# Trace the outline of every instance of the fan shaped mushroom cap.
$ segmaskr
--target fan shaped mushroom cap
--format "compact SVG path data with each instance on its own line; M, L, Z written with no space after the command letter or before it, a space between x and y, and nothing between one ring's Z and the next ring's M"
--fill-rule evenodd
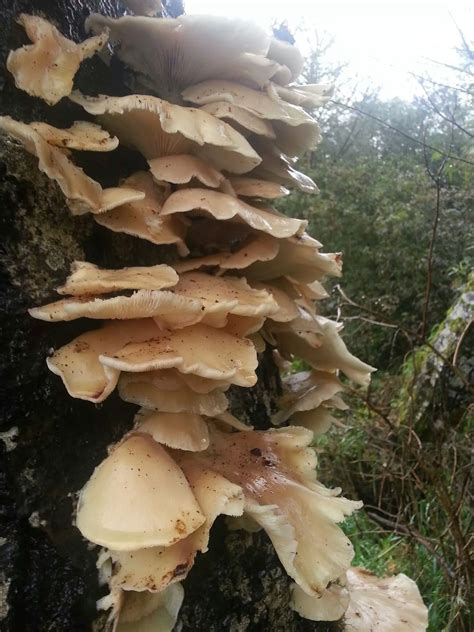
M157 442L165 445L170 448L192 451L192 452L201 451L207 448L209 444L209 435L207 425L203 417L197 414L185 413L166 413L142 409L137 416L134 431L137 432L148 434Z
M76 91L68 97L91 114L99 116L104 126L118 136L121 142L138 150L148 160L171 154L182 154L191 151L207 158L216 166L235 173L243 173L250 170L260 163L261 159L245 138L226 123L199 109L179 106L155 97L146 95L131 95L120 97L105 96L87 97Z
M236 516L243 515L244 501L242 489L214 472L189 464L184 460L181 467L205 518L204 524L188 536L169 547L154 547L131 552L111 551L110 555L114 563L118 563L118 570L112 577L110 582L113 588L119 587L125 590L158 592L170 585L185 578L193 564L198 551L207 552L210 530L217 516L221 514ZM177 454L177 461L181 460Z
M45 141L51 145L66 149L82 150L104 152L115 150L119 143L117 137L111 137L109 133L94 123L83 121L75 121L71 127L67 129L62 129L56 128L48 124L40 122L35 122L31 123L31 127L42 136Z
M76 524L83 536L92 542L116 550L135 550L146 547L171 545L195 531L205 520L183 473L179 467L164 449L150 437L143 435L134 435L118 445L113 451L95 470L92 476L80 493L77 512Z
M199 300L204 307L204 315L203 322L209 322L215 314L230 314L253 317L271 315L277 311L278 306L270 293L264 289L254 289L247 282L245 278L226 276L215 276L201 272L192 271L181 274L178 282L172 291L185 298Z
M29 313L32 317L50 322L59 321L69 321L84 317L94 319L117 319L121 320L138 319L153 317L161 326L172 328L179 328L194 324L202 320L203 314L201 301L167 291L156 290L137 290L130 296L118 296L111 298L92 297L86 296L62 299L46 305L29 309Z
M72 91L74 77L83 59L90 57L103 47L109 37L106 32L78 44L64 37L53 25L43 18L22 13L17 20L24 28L29 38L34 43L10 52L7 59L7 68L13 74L16 86L33 96L40 97L52 106Z
M224 101L235 105L263 119L275 121L282 121L292 127L309 123L317 125L313 118L303 109L281 100L272 99L266 92L256 90L230 81L214 79L195 84L183 91L182 95L184 100L200 106L211 103Z
M163 181L175 184L181 184L190 182L194 177L207 187L216 188L220 186L224 179L223 175L206 162L195 156L183 154L177 155L165 156L153 159L149 161L150 170L154 178L159 181Z
M127 342L147 339L159 331L155 322L151 319L134 321L125 321L105 324L102 328L87 332L81 335L56 351L47 360L48 368L55 374L60 376L69 394L73 397L97 403L104 401L114 389L117 384L120 372L116 369L102 365L99 360L99 355L106 352L113 353L124 346Z
M318 408L306 411L295 412L292 416L291 421L292 425L300 426L309 430L318 436L327 432L333 424L339 424L338 420L330 414L329 410L325 407L330 403L331 400L327 400L324 405Z
M86 20L86 28L99 32L105 28L110 29L110 40L119 42L116 52L122 61L149 79L147 83L166 98L177 99L182 88L213 77L223 77L246 81L262 86L281 66L265 57L270 45L270 41L264 30L250 22L209 15L184 15L174 19L153 19L138 17L124 17L116 19L93 14Z
M345 613L349 603L349 593L346 588L334 583L326 588L320 595L315 596L306 594L298 585L293 584L292 591L291 607L301 616L312 621L335 621L340 619ZM364 631L367 632L368 628Z
M151 174L147 172L137 172L125 180L123 184L128 185L141 192L144 197L138 201L133 201L121 205L110 211L94 216L95 222L115 232L121 232L144 239L156 244L174 244L182 257L190 253L184 241L186 233L186 223L183 218L175 217L161 217L160 213L163 205L166 193L166 188L160 187L154 182Z
M70 160L64 150L48 143L32 126L16 121L8 116L0 117L0 129L22 143L26 151L38 158L39 169L47 175L50 179L55 180L61 189L73 214L82 214L87 212L100 213L130 201L143 199L144 194L140 191L124 187L119 187L103 189L100 184L88 176Z
M172 369L140 373L123 373L118 384L119 396L125 401L136 404L148 409L165 412L176 413L182 412L205 415L210 417L224 412L228 406L228 401L222 390L222 383L218 381L208 380L214 387L204 392L198 392L184 380L192 374L182 374ZM229 383L225 381L225 386L228 387Z
M283 197L289 194L289 190L277 183L248 177L231 177L229 180L235 192L238 196L271 199Z
M207 378L228 381L239 386L253 386L256 381L255 370L257 366L257 358L255 350L250 340L233 336L224 331L200 324L178 330L161 332L142 343L130 343L114 353L108 353L100 355L100 362L109 367L131 372L139 372L176 367L181 373L192 373Z
M272 139L276 137L275 132L270 122L234 104L227 101L216 101L214 102L205 104L201 106L202 110L220 119L226 120L242 134L247 136L252 133Z
M281 409L273 416L272 421L274 424L278 425L289 419L296 413L302 411L312 411L331 399L334 395L343 390L343 385L333 373L312 370L298 373L287 376L282 379L283 393L279 403Z
M129 267L118 269L104 269L90 263L81 261L74 261L71 266L71 274L67 279L64 285L57 289L58 294L79 296L84 295L92 295L129 289L157 290L174 286L178 281L178 276L173 268L164 264L147 267Z
M319 107L327 103L333 92L333 85L329 84L309 84L299 85L281 86L270 82L267 86L267 90L270 96L276 92L276 97L298 106L309 108Z
M323 333L319 340L319 345L316 349L304 338L291 332L277 334L278 348L293 353L309 363L313 368L331 372L340 370L350 379L363 386L367 386L370 381L370 375L375 369L357 358L349 352L339 333L340 325L320 316L315 316L321 326Z
M264 281L284 276L288 276L300 283L309 283L327 276L341 276L342 261L339 253L321 253L318 249L319 245L305 234L300 237L295 237L279 241L279 251L275 257L268 261L254 263L247 271L246 276Z
M424 632L428 626L428 612L415 582L402 573L397 575L380 579L370 572L362 568L355 567L347 570L347 586L350 597L349 605L345 615L345 631L350 632L365 632L372 629L378 632Z
M175 583L158 593L151 593L147 591L137 592L129 591L124 594L123 604L119 613L116 627L113 632L172 632L176 622L184 597L184 591L180 583Z
M237 217L252 228L266 233L278 238L283 238L301 234L307 225L307 221L287 217L271 209L263 209L252 206L228 194L199 188L188 188L173 192L166 201L162 210L162 215L173 215L179 213L187 213L200 210L208 213L219 220L225 220Z
M200 464L207 469L215 471L243 489L245 500L245 511L267 531L287 572L306 593L314 595L320 592L347 569L353 556L353 551L349 541L336 524L361 505L337 496L340 490L327 490L316 480L314 471L315 461L314 451L308 448L313 436L309 430L293 427L262 432L255 431L224 433L211 428L211 442L208 450L198 453L180 453L179 461L183 468L185 462Z

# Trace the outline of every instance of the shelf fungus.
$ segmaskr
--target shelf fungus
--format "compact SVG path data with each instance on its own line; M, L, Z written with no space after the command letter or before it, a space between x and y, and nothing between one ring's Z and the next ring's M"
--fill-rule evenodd
M110 591L97 605L108 611L115 632L170 632L177 621L185 582L197 555L208 551L212 526L221 514L235 519L234 528L264 528L293 583L292 606L303 618L333 620L346 616L346 630L425 630L427 613L413 584L405 577L379 580L350 567L354 549L338 524L362 505L319 482L313 438L338 423L332 412L345 409L339 374L365 387L374 369L351 354L341 337L341 325L322 316L317 303L328 296L323 284L326 277L342 275L341 254L322 252L322 245L306 232L309 222L280 213L270 205L296 188L308 193L317 193L316 184L296 168L296 158L317 145L321 135L313 112L330 98L331 86L296 84L304 60L297 48L244 21L209 16L149 17L138 15L115 18L91 14L85 28L93 36L79 44L68 40L43 18L20 15L19 19L33 43L10 53L7 63L18 87L52 105L65 96L96 122L71 120L63 130L42 122L25 123L0 116L0 129L37 158L39 169L58 184L73 214L91 213L90 219L106 229L147 241L161 262L161 245L174 245L177 254L171 264L145 265L139 254L133 266L114 270L83 261L73 262L70 275L57 290L60 299L29 310L33 317L50 322L80 319L102 320L46 358L49 369L61 378L69 395L97 405L117 388L120 399L137 406L133 428L112 447L79 493L75 525L89 542L102 548L97 566ZM231 413L236 387L255 387L259 355L265 351L282 375L282 388L271 420L252 418L241 421ZM72 87L80 62L106 44L129 70L119 95L86 96ZM102 173L87 173L74 163L75 152L115 152L119 143L127 148L120 173L111 171L103 181L117 186L102 188ZM125 2L137 13L160 13L160 2ZM310 369L292 375L289 361L303 360ZM118 73L113 63L101 71Z

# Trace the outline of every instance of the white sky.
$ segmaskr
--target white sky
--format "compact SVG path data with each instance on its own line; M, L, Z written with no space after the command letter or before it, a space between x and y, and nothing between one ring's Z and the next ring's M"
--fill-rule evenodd
M185 0L186 13L207 13L247 18L266 26L286 20L291 28L302 24L312 31L316 29L334 37L334 55L338 60L350 62L350 72L380 86L382 95L388 98L396 96L409 99L417 89L416 82L410 78L406 71L420 69L420 65L429 71L433 78L437 76L442 79L443 70L424 59L429 58L448 63L457 63L453 48L461 44L451 13L468 38L472 38L474 31L474 4L461 0L412 0L374 0L370 1L348 0L334 0L330 1L310 0Z

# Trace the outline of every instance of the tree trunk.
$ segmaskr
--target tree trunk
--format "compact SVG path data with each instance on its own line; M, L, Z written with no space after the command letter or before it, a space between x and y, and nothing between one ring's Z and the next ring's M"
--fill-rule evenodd
M96 564L97 550L91 549L71 522L76 492L84 485L96 465L106 456L107 445L118 440L131 425L136 408L119 400L115 393L99 406L69 397L59 378L49 372L44 361L49 352L91 327L89 322L80 321L50 325L29 318L27 308L54 298L53 289L63 282L73 260L86 260L108 267L151 264L170 261L174 250L106 231L87 217L72 217L57 186L38 170L36 160L4 136L0 141L0 192L2 245L1 256L2 341L1 372L1 467L0 514L1 527L0 626L4 631L65 631L104 630L105 616L99 616L94 603L106 590L98 585ZM267 537L262 532L254 534L229 530L221 520L213 528L209 553L200 556L185 585L185 600L176 629L186 631L276 631L337 630L339 624L318 624L303 620L289 609L289 579L284 572ZM85 115L66 100L52 108L16 89L4 65L8 51L27 42L24 32L14 21L19 12L38 13L53 21L65 36L77 40L84 39L83 22L90 10L116 16L123 11L117 0L24 0L20 1L0 0L2 26L0 30L1 88L0 112L23 121L41 120L63 127ZM249 420L255 427L269 427L268 412L279 383L276 369L270 355L260 358L259 385L252 390L235 388L232 394L233 412ZM123 94L122 66L114 60L111 73L97 58L84 62L75 82L85 93ZM133 170L127 151L120 149L96 163L80 163L102 174L102 185L108 184L100 165L110 166L114 174Z

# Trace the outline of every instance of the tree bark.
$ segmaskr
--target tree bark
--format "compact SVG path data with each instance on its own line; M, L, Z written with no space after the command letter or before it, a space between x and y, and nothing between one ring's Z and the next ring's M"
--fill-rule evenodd
M96 565L97 550L89 547L72 523L75 494L86 482L95 467L106 455L107 446L118 440L131 425L136 408L119 400L115 393L99 406L68 397L60 379L49 372L44 361L49 352L91 327L89 320L49 325L28 317L27 308L54 298L53 289L63 282L74 259L87 260L105 266L144 265L171 261L173 248L156 247L140 240L109 232L95 224L90 217L72 217L57 186L38 170L36 160L4 136L0 140L1 266L1 401L0 546L0 627L6 631L65 631L104 630L105 617L97 614L95 603L106 591L98 585ZM228 531L224 521L218 521L212 534L209 554L201 555L185 584L185 600L176 629L184 631L276 631L337 630L339 624L317 624L303 620L289 609L289 582L265 534ZM77 41L84 39L83 20L91 10L114 16L123 12L117 0L19 0L0 0L2 27L0 31L0 112L23 121L42 120L61 127L88 117L66 99L52 108L16 89L4 65L9 50L28 42L14 18L21 12L40 14L54 22L64 35ZM268 354L261 359L258 387L250 390L234 388L232 395L233 411L260 428L269 426L269 408L279 386L278 373ZM110 72L98 58L85 61L75 82L86 93L124 94L122 66L114 61ZM107 170L117 176L141 167L124 149L87 160L80 164L101 177L102 184L107 186Z

